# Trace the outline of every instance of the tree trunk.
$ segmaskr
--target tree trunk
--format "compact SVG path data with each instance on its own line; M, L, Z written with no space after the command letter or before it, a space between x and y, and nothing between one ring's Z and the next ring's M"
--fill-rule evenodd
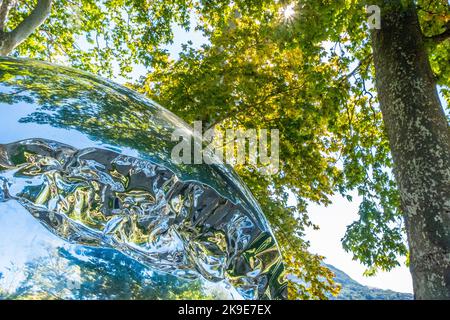
M400 192L402 209L404 214L410 251L410 267L416 299L450 299L450 133L448 123L438 96L436 84L423 41L416 10L413 4L402 5L400 0L381 0L377 2L381 9L381 29L372 31L372 42L376 74L376 83L380 104L394 162L394 172Z

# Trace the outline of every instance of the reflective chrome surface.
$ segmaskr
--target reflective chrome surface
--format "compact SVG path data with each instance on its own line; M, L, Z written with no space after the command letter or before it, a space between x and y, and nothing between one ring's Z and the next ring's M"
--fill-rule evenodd
M283 279L283 266L277 245L263 214L252 196L230 167L216 165L177 165L170 160L171 151L176 142L171 142L171 133L178 128L183 128L192 136L190 128L173 114L145 98L123 87L82 72L33 61L0 58L0 298L129 299L223 298L228 299L278 299L286 297L286 284Z

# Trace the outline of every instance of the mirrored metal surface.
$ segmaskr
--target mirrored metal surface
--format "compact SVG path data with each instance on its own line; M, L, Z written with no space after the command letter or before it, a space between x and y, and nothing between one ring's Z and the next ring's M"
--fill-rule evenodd
M34 61L0 58L0 298L131 299L221 298L268 299L285 298L286 294L282 260L275 240L264 216L256 201L231 168L224 165L179 165L170 160L171 151L177 142L171 142L172 131L182 128L191 136L191 129L176 116L149 100L121 86L79 71Z

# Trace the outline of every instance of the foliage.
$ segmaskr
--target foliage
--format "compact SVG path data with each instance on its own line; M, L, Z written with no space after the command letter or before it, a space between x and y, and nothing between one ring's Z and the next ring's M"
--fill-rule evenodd
M53 2L51 13L46 22L21 45L15 50L15 55L37 58L49 61L66 62L81 69L112 77L118 73L124 76L129 75L134 64L148 66L158 60L165 53L158 45L171 42L172 36L172 22L187 27L189 21L188 10L192 5L190 0L157 0L153 1L131 0L57 0ZM30 14L37 1L21 1L10 11L7 29L13 29Z

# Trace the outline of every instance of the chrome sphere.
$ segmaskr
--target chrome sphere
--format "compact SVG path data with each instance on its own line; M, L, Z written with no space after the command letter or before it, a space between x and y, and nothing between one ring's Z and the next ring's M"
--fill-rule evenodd
M146 299L211 298L278 299L286 297L286 284L283 277L283 265L278 247L265 217L251 194L231 168L225 165L187 165L174 163L169 156L176 143L171 140L172 131L182 128L191 136L192 130L173 114L149 100L126 88L89 74L71 69L29 60L0 58L0 298L69 299Z

